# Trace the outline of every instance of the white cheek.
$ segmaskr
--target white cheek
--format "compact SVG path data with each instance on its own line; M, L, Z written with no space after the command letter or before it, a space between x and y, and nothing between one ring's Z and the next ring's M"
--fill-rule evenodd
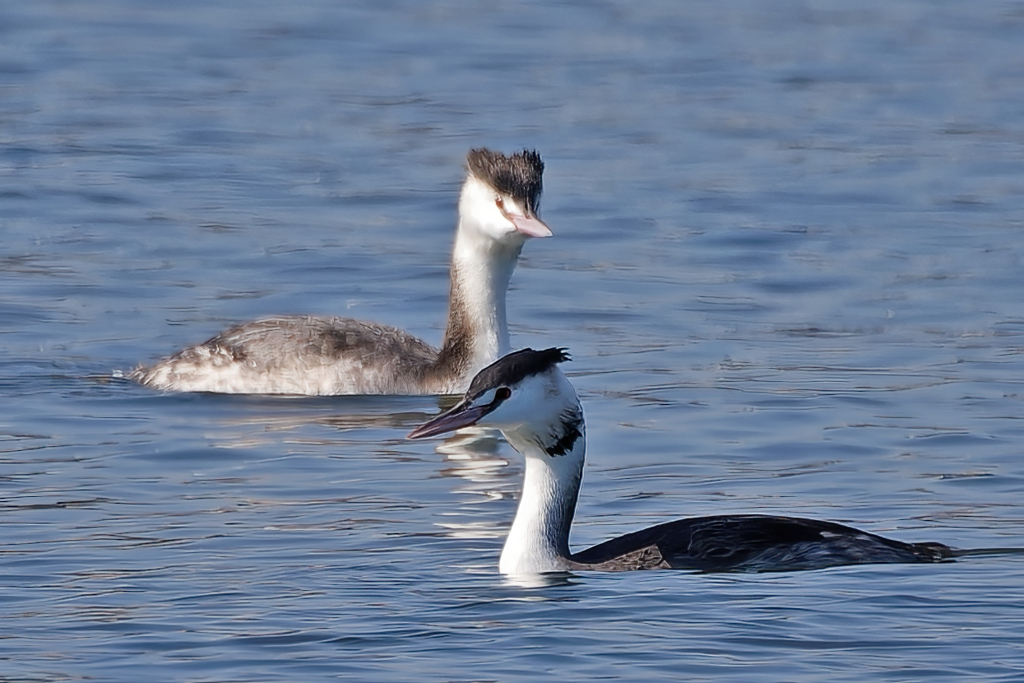
M524 412L518 404L518 402L513 400L504 402L486 416L486 420L489 425L502 429L507 428L515 428L524 422Z
M541 385L533 385L528 389L521 389L497 408L492 414L494 421L504 426L514 427L536 421L539 415L544 415L548 395L547 386Z
M499 211L495 210L493 214L489 215L483 227L488 233L497 236L502 236L510 233L515 232L516 228L514 224L503 216Z

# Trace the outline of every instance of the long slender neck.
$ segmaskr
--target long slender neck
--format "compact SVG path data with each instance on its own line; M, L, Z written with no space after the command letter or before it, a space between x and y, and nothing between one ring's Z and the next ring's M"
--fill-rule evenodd
M475 373L510 350L509 336L506 318L506 292L523 245L522 240L507 244L483 237L475 227L467 224L472 218L462 217L457 231L450 272L451 283L448 321L444 340L438 360L438 370L458 379L454 390L463 390Z
M502 574L527 574L566 569L570 554L568 541L581 481L585 454L585 440L582 415L576 404L577 412L563 416L561 432L547 435L538 441L538 435L502 430L509 443L526 457L524 483L518 509L500 558L499 569Z

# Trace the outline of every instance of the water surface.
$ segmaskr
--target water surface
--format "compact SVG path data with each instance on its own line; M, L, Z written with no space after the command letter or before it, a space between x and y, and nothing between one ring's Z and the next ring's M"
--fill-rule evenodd
M755 511L832 519L902 539L974 548L1024 546L1024 296L1024 10L1014 2L850 2L224 3L94 0L13 4L0 10L0 581L0 680L387 681L681 680L704 681L1010 681L1024 673L1024 559L1007 553L930 566L867 566L780 575L580 574L525 587L497 575L497 557L517 500L521 461L501 440L407 442L403 434L439 409L435 398L274 398L157 394L112 377L247 318L279 313L343 314L397 325L437 344L445 315L449 251L464 154L474 146L539 149L547 164L542 214L557 236L527 244L508 300L514 345L569 346L588 421L589 458L573 539L575 548L676 516Z

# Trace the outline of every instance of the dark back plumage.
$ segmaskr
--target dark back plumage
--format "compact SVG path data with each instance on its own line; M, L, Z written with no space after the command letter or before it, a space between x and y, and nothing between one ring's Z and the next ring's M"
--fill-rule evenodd
M727 571L790 571L869 563L939 562L953 558L957 551L938 543L904 543L835 523L809 519L759 515L726 515L683 519L658 525L615 538L573 555L571 559L583 565L615 570L628 569L669 568L710 572ZM637 557L642 557L647 565L637 565Z
M491 388L516 384L529 376L544 372L557 364L571 359L566 349L554 347L539 351L528 348L508 354L481 370L473 379L466 395L471 399L486 393Z
M500 153L481 148L471 150L467 157L468 170L478 179L487 183L500 192L523 202L530 211L536 214L542 190L542 178L544 165L537 151L525 150L507 157Z

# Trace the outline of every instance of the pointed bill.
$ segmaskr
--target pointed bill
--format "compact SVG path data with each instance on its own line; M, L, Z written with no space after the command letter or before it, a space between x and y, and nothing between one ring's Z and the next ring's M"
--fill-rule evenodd
M408 434L407 438L414 439L424 438L452 431L473 425L491 410L491 405L474 406L459 404L448 411L439 415L424 423Z
M546 224L536 217L531 217L509 213L507 217L515 226L517 231L530 237L549 237L553 234Z

